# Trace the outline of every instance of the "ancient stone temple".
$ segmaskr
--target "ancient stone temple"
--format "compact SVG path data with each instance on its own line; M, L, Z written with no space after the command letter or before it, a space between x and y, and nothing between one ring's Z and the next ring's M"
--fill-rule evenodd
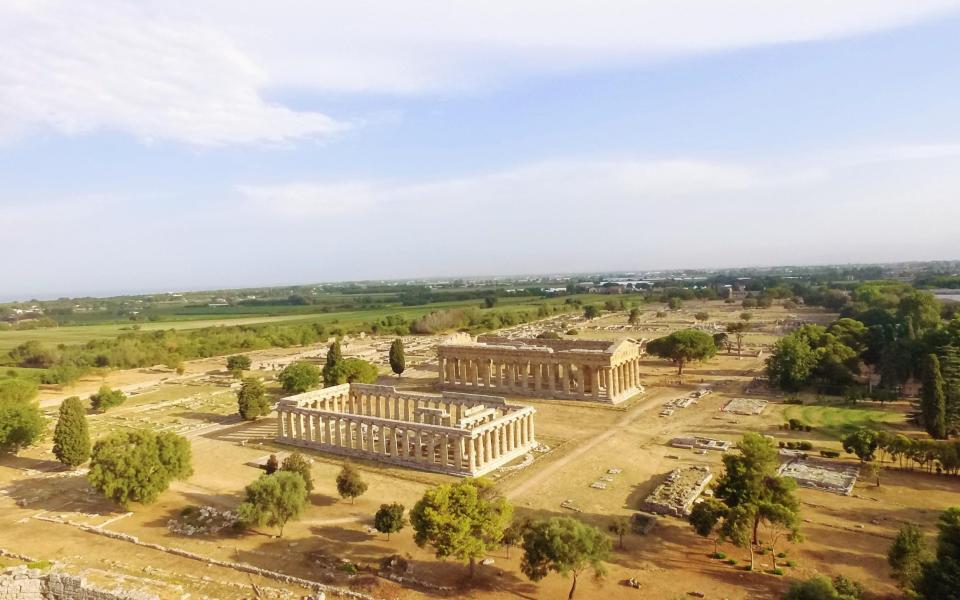
M639 364L642 353L642 343L629 339L616 342L589 340L514 339L491 336L480 336L475 340L466 334L454 337L438 346L439 387L443 389L468 390L472 392L619 403L642 390Z
M480 476L525 454L535 446L533 408L509 404L501 397L448 392L438 395L399 391L390 386L362 384L344 384L284 398L277 405L279 418L277 442L307 447L326 452L396 464L419 469L464 476Z

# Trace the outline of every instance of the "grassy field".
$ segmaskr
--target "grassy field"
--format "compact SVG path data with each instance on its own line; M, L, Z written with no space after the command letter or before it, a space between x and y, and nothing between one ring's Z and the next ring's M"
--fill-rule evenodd
M393 306L374 309L312 314L294 314L257 316L178 319L167 321L139 322L139 331L174 329L184 330L216 326L227 326L263 323L318 323L343 326L358 323L376 321L391 315L401 315L411 320L438 310L477 307L483 306L481 300L465 300L434 303L416 306ZM0 353L4 353L25 342L35 340L49 346L60 344L82 344L91 340L113 338L132 331L133 322L110 324L81 325L25 330L0 331ZM531 297L501 298L494 308L485 310L496 313L543 304L562 304L568 297L549 299ZM597 300L595 295L589 300Z
M877 409L871 406L839 405L829 405L820 404L807 406L791 405L784 409L784 420L799 419L804 425L810 425L823 435L839 439L860 427L866 427L874 429L882 429L904 423L906 417L903 413Z

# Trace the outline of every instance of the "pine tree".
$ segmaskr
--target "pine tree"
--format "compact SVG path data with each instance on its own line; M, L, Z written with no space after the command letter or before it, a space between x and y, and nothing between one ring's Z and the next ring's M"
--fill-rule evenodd
M389 362L394 373L401 376L405 369L405 356L403 343L401 338L396 338L391 344L389 352Z
M90 458L91 444L84 406L79 397L74 396L63 400L59 410L59 417L55 428L53 452L59 461L72 468L76 467L84 463Z
M924 426L929 434L936 439L944 439L946 435L946 403L944 389L944 383L940 368L939 358L934 354L929 354L924 369L921 399L921 412Z
M342 362L342 352L339 340L335 340L330 346L327 353L325 365L322 372L323 376L324 386L328 387L335 384L338 365Z

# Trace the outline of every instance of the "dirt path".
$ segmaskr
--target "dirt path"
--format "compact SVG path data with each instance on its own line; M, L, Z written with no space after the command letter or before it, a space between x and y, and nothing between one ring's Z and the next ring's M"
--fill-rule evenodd
M668 398L682 395L683 391L665 389L659 390L630 409L616 422L615 426L609 428L601 434L579 444L575 449L548 465L516 487L506 492L505 496L512 500L538 488L544 481L548 480L562 470L568 465L596 447L610 439L645 413L661 405Z

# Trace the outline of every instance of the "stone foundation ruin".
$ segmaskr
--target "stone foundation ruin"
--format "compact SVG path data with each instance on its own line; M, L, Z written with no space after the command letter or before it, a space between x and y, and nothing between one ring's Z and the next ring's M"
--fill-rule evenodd
M501 397L448 392L438 395L399 391L390 386L359 384L344 384L284 398L278 404L277 442L307 447L326 452L396 464L418 469L463 476L480 476L523 456L536 446L532 407L509 404Z
M709 465L694 466L677 468L668 475L666 481L658 486L643 502L640 508L645 511L657 514L681 517L689 515L695 502L699 497L713 477Z
M639 360L643 352L643 343L628 339L616 342L594 340L516 339L487 335L474 339L463 333L452 338L438 346L439 388L549 398L583 400L618 403L643 390L640 380Z
M838 462L822 460L798 455L781 465L779 469L779 475L794 479L800 486L843 495L851 495L859 474L858 466Z
M725 412L743 415L760 415L767 405L767 401L756 399L736 398L729 401L721 410Z
M0 600L160 600L156 594L140 591L127 591L119 589L107 590L101 589L87 582L84 578L57 572L43 572L37 569L30 569L24 566L8 568L0 574Z

